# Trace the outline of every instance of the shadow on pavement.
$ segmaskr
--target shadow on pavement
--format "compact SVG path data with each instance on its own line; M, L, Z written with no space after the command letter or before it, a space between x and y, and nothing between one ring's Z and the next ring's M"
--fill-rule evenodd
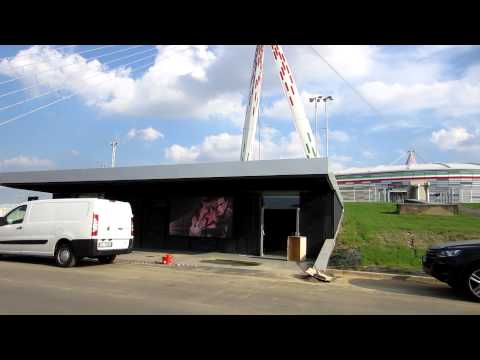
M8 262L25 263L46 266L56 267L55 260L51 258L31 256L4 255L0 258L0 262ZM75 267L78 267L101 266L105 264L99 264L98 260L86 258L79 261Z
M232 260L228 259L215 259L213 260L200 260L201 263L207 263L219 265L242 266L257 266L261 265L261 263L248 261Z
M458 300L469 301L468 297L461 292L453 289L447 285L439 284L440 285L417 283L398 280L386 280L364 279L353 279L348 281L352 285L373 290L377 290L400 294L405 294L452 300Z

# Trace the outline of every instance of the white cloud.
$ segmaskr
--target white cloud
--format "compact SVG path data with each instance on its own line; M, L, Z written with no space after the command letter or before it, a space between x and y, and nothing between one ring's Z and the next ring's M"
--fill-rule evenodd
M155 52L141 54L124 61L131 62L152 55L151 58L130 66L111 69L97 60L88 60L77 54L63 54L48 46L34 46L18 53L16 57L0 61L0 74L22 78L23 82L28 85L39 83L43 93L52 89L61 89L78 93L88 105L95 106L107 112L131 115L168 115L178 117L196 114L206 114L200 110L209 101L216 98L204 89L209 86L207 71L209 67L215 60L216 56L207 45L182 46L158 46ZM136 67L148 65L149 61L155 61L140 78L133 78L132 73ZM191 81L200 89L194 93L181 86L183 82ZM23 64L35 64L23 68ZM139 52L147 49L134 49Z
M350 141L351 137L350 136L347 132L341 131L333 131L329 130L329 139L340 142L346 142Z
M419 46L415 48L413 56L419 60L425 59L429 59L433 56L439 54L449 52L456 52L454 53L463 52L472 49L475 45L425 45L423 46Z
M131 129L128 133L128 138L131 139L137 138L150 142L157 140L159 138L164 138L164 136L161 132L157 130L152 127L147 127L149 128L139 129L134 129L136 128Z
M344 76L348 79L354 79L363 77L372 72L375 67L375 60L380 50L378 47L365 45L314 45L313 47L333 66ZM321 81L330 80L339 81L338 77L332 71L313 50L310 46L285 46L285 52L297 78L301 81Z
M478 84L480 81L480 64L476 64L471 66L465 71L464 79L466 79L464 80L472 84Z
M294 131L290 132L286 137L280 133L273 130L265 131L263 128L261 133L262 137L260 145L260 155L261 159L271 159L294 158L305 158L303 147L298 134ZM258 159L258 141L255 141L254 148L254 157L256 154Z
M348 167L352 160L352 157L343 155L331 155L333 156L329 156L329 163L331 170L335 172L343 170Z
M30 86L36 84L42 89L42 93L49 89L61 89L70 91L79 92L86 102L90 104L101 104L112 97L122 96L125 90L130 88L133 81L129 76L132 69L121 68L110 70L97 60L88 61L80 55L74 54L62 54L48 46L34 46L20 52L12 59L3 59L0 63L0 73L9 76L20 77L25 84Z
M0 74L11 76L25 76L24 81L27 85L34 84L38 78L44 89L60 88L70 91L79 91L81 97L88 105L95 106L106 112L134 116L153 116L165 118L183 118L229 120L240 127L243 123L254 50L254 46L199 46L182 45L178 46L157 46L156 53L152 51L152 66L140 77L133 77L133 70L136 66L148 64L147 60L132 67L113 69L96 60L88 60L77 54L63 54L47 46L34 46L20 52L12 59L0 60ZM480 65L474 65L464 73L463 77L455 79L448 77L449 65L440 59L429 60L429 56L436 54L454 54L474 48L470 46L420 46L398 51L398 47L343 45L314 46L338 71L358 88L372 104L379 108L385 115L414 113L423 110L433 110L443 115L463 116L480 113ZM329 105L329 114L340 112L355 114L373 113L315 53L309 46L295 46L285 45L284 49L296 79L308 117L313 122L314 114L313 105L308 102L308 97L319 94L333 95L336 100ZM266 46L266 55L264 67L263 103L267 103L262 114L271 118L288 119L292 116L283 95L278 75L269 46ZM323 105L319 110L319 122L323 122ZM35 65L23 68L28 63Z
M48 159L35 157L31 157L20 155L9 159L0 160L0 165L5 172L5 170L28 169L33 169L37 170L42 169L50 169L55 166L54 162Z
M430 109L442 114L453 116L458 116L472 114L478 114L480 111L480 84L473 84L463 79L423 84L420 83L409 86L396 83L392 84L388 84L381 81L367 82L363 84L359 87L360 90L370 102L380 109L384 114L409 113Z
M281 98L274 102L270 105L265 106L260 103L260 107L261 111L260 116L264 115L271 118L280 119L286 119L291 118L291 112L288 105L287 101L283 95Z
M181 45L183 46L157 46L157 53L153 64L140 78L133 78L132 72L136 66L148 64L147 60L127 68L111 69L97 60L87 60L80 55L72 54L63 54L48 46L34 46L20 52L11 60L5 59L0 62L0 74L11 76L22 76L25 83L29 85L34 84L38 80L46 90L59 88L79 94L88 105L97 107L107 112L130 115L148 115L176 117L223 118L231 120L238 125L243 123L246 99L254 50L254 46L238 46L218 47ZM373 54L377 51L375 47L363 46L345 46L318 46L328 58L339 65L348 76L355 76L365 73L371 66ZM300 83L328 78L332 75L329 69L322 67L310 48L299 46L285 46L285 51ZM265 75L264 96L283 94L275 65L267 45L266 50ZM24 70L21 65L35 63ZM289 110L283 112L283 117L288 116ZM138 58L133 56L128 62Z
M166 149L165 154L166 158L174 162L210 161L226 161L239 159L240 155L240 148L242 139L242 135L237 134L219 133L221 134L206 136L201 145L195 146L185 147L175 144Z
M367 150L363 150L361 153L362 156L367 159L371 159L375 158L375 154L372 152Z
M438 146L441 150L451 150L463 152L480 151L480 127L475 131L470 132L463 127L453 127L455 128L443 129L443 128L437 131L432 132L431 141Z
M74 156L76 156L80 155L80 152L78 150L73 149L69 152Z
M174 144L165 150L165 157L170 160L174 162L192 162L198 159L199 153L195 146L189 148L176 144Z
M242 104L243 95L239 93L226 94L222 94L209 100L201 107L196 111L196 115L202 118L218 118L229 119L236 125L240 127L243 125L246 111L246 106Z
M176 144L166 149L165 154L166 158L171 161L176 162L209 161L230 161L239 160L242 138L241 134L220 133L220 134L206 136L201 144L187 147ZM269 127L261 128L260 158L263 160L268 159L305 158L303 147L296 132L291 132L286 136L282 135L277 129ZM351 157L335 155L331 157L334 167L342 167L347 163L351 161ZM259 150L259 144L256 138L253 145L253 153L254 159L258 159Z

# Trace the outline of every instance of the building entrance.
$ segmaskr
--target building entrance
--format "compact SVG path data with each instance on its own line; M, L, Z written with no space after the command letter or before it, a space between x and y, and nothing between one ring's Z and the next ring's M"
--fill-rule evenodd
M166 205L163 201L152 201L147 203L145 208L144 217L143 229L141 243L141 249L161 249L165 247L165 241L167 234L167 225L168 209Z
M288 236L295 235L297 229L297 225L299 214L298 210L300 206L299 203L300 199L298 193L284 193L264 193L263 198L262 223L262 254L267 255L272 255L286 257L287 253L287 242Z
M265 255L269 255L286 256L287 252L287 238L291 235L295 235L296 229L296 225L297 209L264 209L263 225L263 251Z

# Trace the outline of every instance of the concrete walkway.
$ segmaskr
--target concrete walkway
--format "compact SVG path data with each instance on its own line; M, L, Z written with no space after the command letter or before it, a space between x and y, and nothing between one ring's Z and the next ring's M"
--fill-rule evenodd
M304 271L309 267L313 265L313 261L309 261L300 263L289 261L282 257L268 256L261 257L257 256L233 254L214 252L197 253L176 251L170 251L167 253L173 255L173 265L163 265L162 258L167 252L152 251L133 251L132 253L118 256L116 262L121 263L139 264L195 270L206 272L243 275L277 279L304 279L309 277ZM418 276L380 273L361 271L354 271L328 268L326 273L337 278L341 277L350 276L362 277L368 279L376 279L389 280L393 279L414 282L434 284L440 284L437 280L429 276ZM316 282L317 280L311 279Z
M299 263L288 261L282 257L261 257L248 255L244 255L213 252L198 253L175 251L168 251L173 257L173 262L172 267L180 267L213 272L233 273L240 274L273 277L289 277L301 275L307 267L311 266L312 262ZM133 251L132 253L118 256L116 262L121 263L146 264L167 266L162 264L162 258L167 252L151 251Z

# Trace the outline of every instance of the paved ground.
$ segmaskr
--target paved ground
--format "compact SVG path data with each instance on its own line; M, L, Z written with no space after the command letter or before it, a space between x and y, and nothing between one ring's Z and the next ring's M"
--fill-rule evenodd
M275 275L283 277L290 277L297 274L311 265L311 262L304 263L297 265L297 263L286 261L286 257L276 256L265 256L261 257L248 255L214 252L195 252L173 251L169 253L173 256L175 266L185 267L197 269L222 270L268 276ZM137 251L117 257L118 263L143 264L161 264L165 252L153 251Z
M81 263L79 267L68 269L56 268L50 260L30 258L7 258L0 261L0 314L480 314L480 304L470 302L442 284L425 284L396 280L367 279L356 276L343 276L330 284L302 279L299 273L290 277L270 278L261 273L244 272L240 270L213 267L205 268L172 267L120 262L110 265L100 265L93 261Z

